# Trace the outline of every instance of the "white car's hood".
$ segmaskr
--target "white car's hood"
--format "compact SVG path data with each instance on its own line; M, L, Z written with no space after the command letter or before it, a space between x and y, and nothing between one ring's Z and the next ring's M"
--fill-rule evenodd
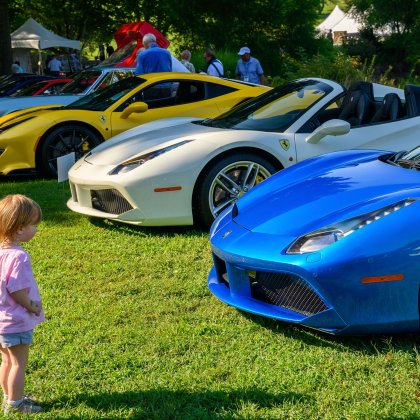
M195 124L190 121L197 121L196 118L175 118L157 121L143 125L127 131L101 144L86 155L85 161L97 165L115 165L141 154L156 150L158 145L162 147L187 140L194 140L208 133L224 132L225 130Z

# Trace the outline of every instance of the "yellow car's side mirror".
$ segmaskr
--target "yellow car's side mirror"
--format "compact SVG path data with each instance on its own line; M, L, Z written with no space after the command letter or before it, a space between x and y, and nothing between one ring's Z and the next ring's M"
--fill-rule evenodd
M122 119L127 119L131 113L143 113L147 111L148 110L148 106L146 103L142 102L134 102L126 107L119 117Z

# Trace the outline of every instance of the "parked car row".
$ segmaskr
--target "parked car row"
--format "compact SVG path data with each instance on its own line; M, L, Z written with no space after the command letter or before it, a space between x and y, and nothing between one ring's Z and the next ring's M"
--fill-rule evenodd
M420 331L420 299L420 233L417 227L420 197L420 86L407 85L403 90L367 82L356 82L348 90L332 80L313 78L295 80L275 89L203 75L184 73L161 73L132 77L128 72L81 74L63 88L71 95L57 95L58 99L77 96L78 100L67 105L50 103L28 108L11 105L18 98L0 101L0 108L5 104L4 116L0 118L0 173L4 175L30 169L47 176L57 176L57 158L73 152L78 159L69 172L70 198L67 203L70 209L81 214L144 226L179 225L199 225L210 229L214 265L208 276L208 287L221 301L248 312L337 334L364 334Z
M81 96L78 100L66 106L56 105L33 107L10 113L0 118L0 175L7 175L17 171L35 171L46 176L53 177L57 175L57 158L73 151L78 159L94 147L113 136L129 129L159 118L187 115L198 118L215 116L237 104L268 90L270 88L190 73L157 73L134 77L127 77L127 72L114 71L106 72L107 77L101 79L101 84L96 83L99 75L94 73L95 78L88 86L97 86L91 94ZM67 85L64 92L72 86L84 85L85 78L80 76ZM112 79L125 75L117 82Z
M63 105L67 105L75 101L88 94L102 89L117 81L133 76L133 68L119 68L109 67L107 68L95 68L84 70L74 75L69 83L65 84L60 91L53 95L24 96L14 97L0 97L0 116L2 116L21 110L38 106Z
M391 91L382 101L376 100L375 85L366 82L355 84L348 92L339 84L325 79L309 78L297 80L271 90L212 119L185 118L161 120L138 126L115 137L95 148L81 159L69 172L72 197L67 204L72 210L88 215L148 226L163 225L187 225L198 224L208 227L218 215L253 187L278 171L311 157L334 151L354 148L395 150L410 149L419 144L420 116L413 113L410 104L416 100L415 87L406 87L405 115L390 115L378 122L367 119L357 104L369 92L371 119L388 107L388 97L400 96Z

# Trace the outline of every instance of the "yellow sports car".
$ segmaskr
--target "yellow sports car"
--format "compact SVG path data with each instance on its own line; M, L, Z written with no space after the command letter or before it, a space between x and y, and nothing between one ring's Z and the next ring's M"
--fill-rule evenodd
M152 120L173 117L213 117L248 99L265 92L271 88L199 74L170 72L149 74L123 79L98 92L93 93L67 106L48 106L31 108L15 112L0 118L0 175L6 175L19 171L31 171L52 177L57 175L57 158L74 151L77 159L101 142L126 130Z

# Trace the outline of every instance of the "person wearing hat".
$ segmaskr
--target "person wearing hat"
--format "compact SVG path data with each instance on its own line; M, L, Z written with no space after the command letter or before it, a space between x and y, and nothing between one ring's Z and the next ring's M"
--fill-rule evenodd
M243 81L262 85L266 84L264 73L259 60L255 58L250 56L250 49L247 47L243 47L239 50L238 55L242 57L238 60L236 68L236 78Z

